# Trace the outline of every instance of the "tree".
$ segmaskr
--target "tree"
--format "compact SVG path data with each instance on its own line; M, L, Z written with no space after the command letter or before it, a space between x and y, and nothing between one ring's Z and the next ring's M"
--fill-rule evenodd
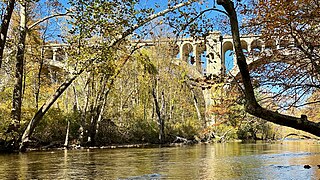
M21 139L20 150L25 150L25 144L27 143L35 128L39 122L54 103L65 90L71 85L74 80L86 70L92 68L92 64L103 62L108 62L108 58L112 58L112 52L116 52L119 45L124 42L127 37L132 34L138 29L147 23L159 17L192 3L192 1L178 4L157 13L153 13L153 11L147 10L141 11L142 14L137 13L134 9L135 2L122 1L106 2L101 2L103 3L92 1L78 1L80 2L70 3L75 6L75 10L79 13L74 12L74 16L76 20L76 25L73 31L75 33L79 33L78 39L75 41L78 49L74 55L78 55L74 60L80 60L83 65L80 69L64 82L56 91L54 95L44 103L30 121L23 134ZM96 49L91 47L87 40L94 36L99 37L95 44ZM113 9L118 12L123 12L123 13L116 14L120 16L115 16ZM118 28L120 22L123 26L122 28ZM84 53L89 50L90 54ZM97 17L93 19L93 21L91 17ZM91 53L90 50L94 50Z
M54 17L62 16L66 15L65 13L61 14L56 14L44 17L30 25L31 26L27 26L27 23L30 22L30 16L32 11L31 8L34 4L30 1L19 1L19 16L20 14L19 26L17 35L18 35L17 49L15 57L16 62L15 69L14 87L13 91L12 106L11 117L12 121L7 130L7 132L11 132L16 133L20 127L21 119L22 98L23 96L23 85L25 62L25 51L27 34L31 32L31 30L41 23ZM18 137L14 137L15 140Z
M249 113L255 116L277 124L286 126L305 131L320 137L320 123L316 123L308 120L306 116L302 114L300 118L282 114L262 107L257 101L254 93L254 89L252 83L245 56L242 50L240 40L240 35L239 31L238 20L233 1L227 0L218 0L217 3L223 6L227 13L230 20L231 30L236 54L237 62L238 67L239 67L245 95L245 110Z
M255 4L253 8L246 11L245 15L250 13L255 15L247 20L246 25L251 32L260 33L261 39L265 41L265 51L261 51L261 48L255 48L255 54L259 56L263 56L261 64L255 65L254 69L250 70L255 72L253 78L260 86L267 87L276 87L280 92L275 92L272 98L280 102L280 108L286 110L292 108L301 108L310 94L319 89L319 76L317 72L319 57L318 49L319 41L316 37L319 35L318 23L320 18L317 12L319 11L319 5L314 1L261 1Z
M21 117L22 95L23 78L24 62L24 57L25 45L27 30L26 26L27 20L26 21L27 11L27 3L26 1L22 1L19 3L20 7L20 16L19 35L17 47L16 59L15 80L12 103L12 112L11 114L12 118L12 122L8 131L14 131L16 132L20 126Z

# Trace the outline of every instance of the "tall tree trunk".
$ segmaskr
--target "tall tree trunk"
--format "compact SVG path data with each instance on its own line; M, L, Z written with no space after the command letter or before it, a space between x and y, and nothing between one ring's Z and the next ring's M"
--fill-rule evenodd
M166 115L165 108L165 100L164 93L162 90L161 96L162 104L160 112L161 114L161 118L159 123L160 125L160 132L159 136L160 142L161 144L165 143L165 134L164 130L165 126L165 119Z
M90 80L92 79L88 78L85 85L84 89L86 93L85 100L82 110L79 112L81 113L80 117L81 121L81 125L79 129L79 136L80 144L83 145L85 143L84 140L87 135L85 132L85 128L87 123L86 121L89 104L90 98Z
M14 90L13 89L12 109L11 115L12 117L12 121L10 126L14 128L12 131L16 131L20 126L21 116L22 96L23 80L24 60L25 43L26 37L26 3L27 2L23 1L20 4L20 17L19 38L17 51L16 58L15 79Z
M152 89L152 94L154 101L155 107L155 111L157 116L159 127L159 140L160 144L163 144L165 142L164 125L164 118L162 114L164 110L165 103L164 100L164 93L162 93L163 103L161 109L160 108L159 102L155 91L155 88Z
M232 36L236 54L237 62L240 72L243 84L245 95L246 102L245 103L245 110L249 113L255 116L274 123L285 126L291 127L296 129L305 131L320 137L320 123L313 122L308 120L306 116L302 114L300 118L286 115L275 112L262 107L259 105L255 97L254 91L251 80L247 62L241 47L240 36L237 16L233 2L229 0L217 0L218 4L223 6L227 13L230 20Z
M15 0L9 0L7 3L6 9L4 15L3 14L3 19L1 20L0 37L0 69L2 64L3 59L3 55L6 42L7 35L10 23L10 22L14 8L15 4Z

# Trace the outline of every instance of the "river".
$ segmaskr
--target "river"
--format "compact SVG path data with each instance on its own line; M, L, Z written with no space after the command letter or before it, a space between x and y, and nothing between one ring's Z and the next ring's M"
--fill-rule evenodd
M260 142L254 143L243 143L237 142L213 144L202 144L191 146L172 147L160 148L128 148L106 149L74 150L66 150L31 152L19 154L4 154L0 155L0 179L218 179L315 179L320 179L320 169L316 166L320 164L320 144L314 141L283 141L285 142L267 143ZM311 165L310 169L303 168L306 164Z

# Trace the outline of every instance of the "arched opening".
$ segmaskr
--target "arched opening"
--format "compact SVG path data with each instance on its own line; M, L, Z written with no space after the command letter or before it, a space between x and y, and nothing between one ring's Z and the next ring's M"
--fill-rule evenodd
M264 51L265 55L270 56L273 54L273 50L276 49L277 45L276 46L276 41L274 40L269 40L265 42L265 46Z
M230 70L232 70L234 66L234 51L232 50L227 50L225 53L225 69L227 74Z
M271 50L276 49L276 41L274 40L269 40L265 42L265 50Z
M182 61L184 61L191 64L192 66L195 62L195 58L193 52L193 48L191 44L189 43L185 43L182 47Z
M55 53L57 54L55 54L56 56L56 61L62 61L66 59L66 54L64 50L65 49L60 48L58 49L57 49Z
M230 71L234 66L234 53L233 46L232 42L228 41L223 44L222 62L224 63L222 63L223 73L226 73Z
M44 58L48 60L53 60L53 49L49 48L47 49L45 49L44 52Z
M262 44L263 44L261 40L257 39L253 41L252 40L251 47L251 52L253 55L257 55L261 53L262 51Z
M248 44L245 40L241 40L241 44L242 50L245 56L248 56L249 55L248 48Z

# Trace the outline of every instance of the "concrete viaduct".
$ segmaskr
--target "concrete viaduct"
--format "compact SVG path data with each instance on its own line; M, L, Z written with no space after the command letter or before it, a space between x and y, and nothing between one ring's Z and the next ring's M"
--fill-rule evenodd
M177 61L185 62L197 69L198 72L202 75L208 75L212 74L218 76L225 73L230 73L235 76L238 72L237 66L232 67L228 72L226 72L226 52L233 49L233 41L231 36L222 36L220 32L212 32L204 39L186 38L182 38L175 41L176 45L175 49L175 55L174 59ZM241 43L243 50L247 56L248 65L259 58L259 53L263 52L271 54L273 49L282 49L282 48L295 45L294 43L288 40L273 39L266 42L260 39L260 36L256 35L246 35L241 37ZM48 64L58 67L63 67L63 60L68 56L64 49L69 45L63 44L48 44L45 48L46 59ZM154 46L155 42L152 40L145 40L141 41L132 41L140 46ZM231 64L236 64L234 57Z

